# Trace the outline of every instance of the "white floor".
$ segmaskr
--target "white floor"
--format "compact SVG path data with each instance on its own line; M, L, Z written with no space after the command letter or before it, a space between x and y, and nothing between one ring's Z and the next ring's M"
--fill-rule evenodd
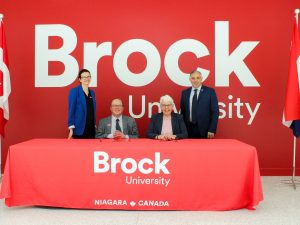
M9 208L5 206L3 200L0 201L0 225L154 225L158 224L177 225L265 225L300 225L300 184L295 191L292 186L281 183L281 180L291 178L289 177L262 177L264 200L255 211L250 211L245 209L241 210L220 212L196 211L124 211L102 210L82 210L64 209L37 207L25 207ZM300 181L300 176L296 178Z

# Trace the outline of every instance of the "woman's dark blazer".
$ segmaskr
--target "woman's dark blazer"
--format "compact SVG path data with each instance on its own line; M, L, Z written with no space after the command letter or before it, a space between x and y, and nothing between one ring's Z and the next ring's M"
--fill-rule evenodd
M187 138L188 136L187 130L182 116L183 115L172 112L171 117L171 121L172 125L173 135L176 135L176 139L180 139ZM161 134L163 119L163 113L157 113L151 117L151 120L146 135L148 138L155 139L156 136Z

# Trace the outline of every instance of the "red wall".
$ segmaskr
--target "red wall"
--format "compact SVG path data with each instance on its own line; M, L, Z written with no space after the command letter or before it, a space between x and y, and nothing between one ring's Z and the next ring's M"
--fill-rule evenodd
M104 42L111 42L112 49L111 56L106 56L100 59L97 68L97 84L94 88L97 100L97 120L109 115L109 105L112 98L121 97L126 105L124 113L129 114L129 95L133 96L133 111L136 115L141 112L142 95L145 95L146 109L145 116L137 120L140 133L143 138L149 121L147 103L159 101L161 95L168 94L173 97L177 108L179 107L180 92L186 87L177 84L169 78L164 64L167 51L172 44L183 39L192 39L201 42L209 50L209 55L199 58L190 52L183 53L179 59L179 67L185 74L198 67L211 71L204 84L215 88L220 102L225 103L219 107L225 117L219 120L217 138L228 138L237 139L257 147L262 175L290 175L292 160L292 135L290 130L281 124L288 68L294 9L300 6L299 0L258 1L260 0L246 1L232 0L226 1L190 1L141 1L137 0L127 1L54 1L8 1L0 0L0 12L4 14L4 20L9 58L12 88L12 92L9 98L10 108L10 119L6 127L6 134L2 150L2 163L6 157L8 146L33 138L66 138L68 133L67 124L67 98L69 89L79 84L75 79L72 84L61 87L36 87L36 77L40 75L35 70L37 60L35 52L41 53L37 48L36 25L48 25L63 24L73 29L77 37L76 49L70 54L77 60L79 68L84 67L84 43L95 42L99 45ZM157 77L150 83L144 86L136 87L127 85L118 78L113 64L115 53L123 43L133 39L141 39L153 44L159 53L161 65ZM251 44L259 42L240 63L230 75L229 86L219 84L223 71L216 72L216 68L228 68L228 62L217 60L217 52L225 53L226 49L217 45L217 41L222 41L224 37L217 34L217 21L229 21L229 57L236 49L245 50L241 43ZM146 57L141 53L132 53L128 59L129 70L137 74L143 72L147 66ZM61 75L66 67L60 62L50 62L49 67L49 74ZM259 85L244 84L240 81L239 76L250 77L243 71L238 70L247 67ZM49 49L60 49L64 44L61 38L49 37ZM259 108L251 124L247 124L250 117L245 103L253 109L259 103ZM239 116L234 105L238 100L242 103ZM232 118L228 115L230 105L233 105ZM155 107L153 113L158 112ZM298 153L298 166L300 162Z

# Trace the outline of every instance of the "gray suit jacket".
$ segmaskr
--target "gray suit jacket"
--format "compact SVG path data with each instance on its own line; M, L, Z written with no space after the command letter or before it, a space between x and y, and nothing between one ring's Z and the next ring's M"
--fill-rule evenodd
M131 138L138 138L138 131L136 123L134 118L122 115L122 123L123 131L124 135L128 135L130 139ZM111 130L112 126L111 125L112 121L112 117L110 116L100 120L97 130L96 134L96 138L107 138L108 135L111 134Z

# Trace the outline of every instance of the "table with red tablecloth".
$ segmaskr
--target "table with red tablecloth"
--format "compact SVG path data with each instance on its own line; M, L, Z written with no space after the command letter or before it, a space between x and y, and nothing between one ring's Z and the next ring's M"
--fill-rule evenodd
M255 147L236 140L226 139L203 140L189 139L165 142L157 140L143 139L118 140L102 139L87 140L69 139L35 139L13 145L9 148L2 182L0 198L4 198L7 206L44 206L73 208L143 210L230 210L244 208L253 209L263 200L263 196L257 154Z

